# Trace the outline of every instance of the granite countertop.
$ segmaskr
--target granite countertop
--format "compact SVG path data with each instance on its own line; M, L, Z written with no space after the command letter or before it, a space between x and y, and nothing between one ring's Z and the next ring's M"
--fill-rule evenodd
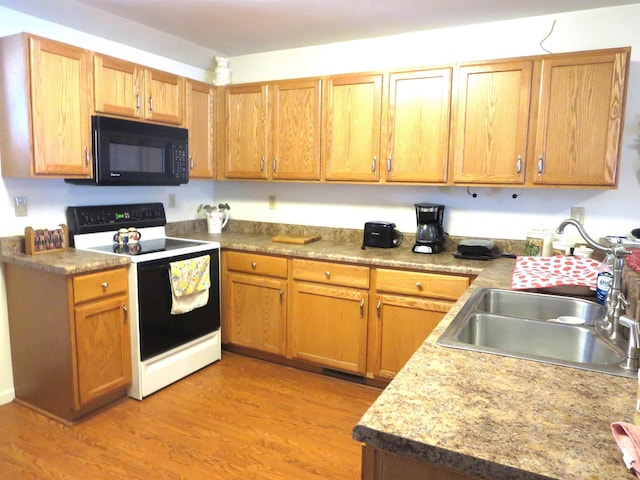
M272 232L228 232L218 235L205 234L201 229L182 231L178 229L168 231L168 235L220 242L221 248L362 264L470 275L478 277L353 429L353 438L374 447L455 469L485 479L539 480L544 479L583 480L632 478L623 465L620 452L610 432L610 422L631 420L634 413L637 384L636 380L511 358L436 346L436 341L474 290L482 286L508 288L513 265L513 259L501 258L485 262L455 259L449 253L422 255L411 253L409 242L397 249L361 249L358 242L326 239L304 245L272 243ZM67 274L96 270L129 263L129 258L73 250L30 257L0 242L0 260Z
M513 263L493 261L464 294L354 428L353 438L374 447L455 469L485 479L533 479L592 480L633 478L623 465L620 452L610 431L610 423L616 421L632 421L637 387L637 380L511 358L436 346L437 340L473 291L482 286L508 288Z
M24 253L24 247L20 248L20 242L12 238L2 238L0 242L0 262L15 264L47 272L65 275L72 275L91 272L131 264L129 257L104 254L79 250L72 248L59 252L53 252L36 255L28 255Z

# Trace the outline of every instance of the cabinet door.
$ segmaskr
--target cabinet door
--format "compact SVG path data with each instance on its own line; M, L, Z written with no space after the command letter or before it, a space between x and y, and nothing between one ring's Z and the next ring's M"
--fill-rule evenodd
M248 275L228 273L226 279L226 331L225 337L229 343L281 355L285 353L286 280L275 279L253 275Z
M39 38L30 39L30 69L34 175L49 175L71 177L90 177L92 172L90 116L91 112L90 89L91 83L90 54L82 49Z
M143 106L143 90L144 72L142 67L133 63L107 56L94 54L94 88L95 112L104 113L134 118L140 118Z
M145 119L169 124L182 125L184 120L184 78L173 74L151 69L145 69Z
M325 137L324 142L323 160L326 180L375 182L379 180L382 82L382 75L369 75L345 76L328 78L325 83L323 117Z
M109 392L130 384L132 372L131 367L130 336L129 323L126 306L127 302L127 295L118 295L107 299L78 305L75 309L75 363L77 370L77 379L78 407L84 406L89 402Z
M372 369L375 376L385 378L393 378L436 326L450 309L453 302L439 301L404 296L386 295L377 296L377 302L372 325L375 330L372 352L373 365Z
M266 161L267 147L267 97L268 89L265 84L231 87L225 89L225 178L254 179L267 179Z
M320 180L320 127L321 115L320 94L321 83L319 79L282 82L270 86L271 119L272 119L270 165L273 179L298 180Z
M596 54L583 53L557 57L542 60L542 78L536 142L536 173L533 180L535 184L614 186L617 182L620 138L625 101L629 52L625 51Z
M456 112L454 169L453 176L454 183L477 184L523 184L525 180L524 170L527 145L532 69L532 61L522 61L463 66L459 69L458 98Z
M366 353L368 298L368 291L339 287L330 287L310 283L294 282L291 309L289 317L289 356L338 370L363 375L366 369Z
M186 85L187 113L187 126L189 133L190 178L214 178L215 174L214 151L214 115L215 107L213 87L206 83L187 80Z
M386 170L386 182L406 182L439 183L446 182L449 151L451 96L451 68L411 72L392 73L389 78L388 101L388 111L385 117L383 138L386 143L386 162L382 167Z

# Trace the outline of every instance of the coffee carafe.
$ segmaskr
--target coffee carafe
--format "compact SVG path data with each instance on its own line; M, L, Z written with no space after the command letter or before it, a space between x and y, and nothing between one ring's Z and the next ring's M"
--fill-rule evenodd
M443 227L443 219L444 207L443 205L427 203L415 203L417 224L416 242L412 250L417 253L438 253L442 252L445 239L445 233Z

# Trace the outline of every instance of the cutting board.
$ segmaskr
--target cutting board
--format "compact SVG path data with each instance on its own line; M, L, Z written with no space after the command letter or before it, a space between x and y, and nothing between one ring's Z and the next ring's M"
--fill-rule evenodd
M299 244L305 244L313 242L321 239L320 235L299 236L289 235L277 235L272 238L272 242L284 243Z

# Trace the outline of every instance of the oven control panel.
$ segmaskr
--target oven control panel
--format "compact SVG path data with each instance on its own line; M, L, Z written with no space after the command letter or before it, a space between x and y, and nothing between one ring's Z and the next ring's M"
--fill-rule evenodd
M109 205L105 206L78 206L68 207L66 213L70 239L77 234L101 232L113 230L123 227L134 227L138 228L159 226L163 226L167 223L163 203L145 203L141 204Z

